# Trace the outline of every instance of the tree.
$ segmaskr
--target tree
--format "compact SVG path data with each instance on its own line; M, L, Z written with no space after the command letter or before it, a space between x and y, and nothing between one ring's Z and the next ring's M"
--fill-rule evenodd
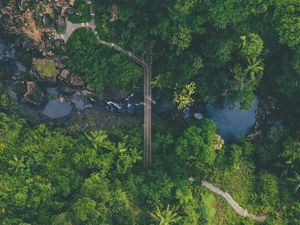
M185 85L180 93L179 93L175 91L174 98L174 104L175 102L178 106L178 109L181 110L182 110L191 105L194 101L192 97L192 96L195 92L196 87L194 82L192 82L190 83Z
M278 203L279 198L278 193L279 195L278 179L277 177L267 172L263 171L259 173L259 181L258 185L257 190L259 190L259 197L260 203L266 206L269 210Z
M181 217L177 215L176 210L177 212L177 208L170 208L170 207L168 204L166 209L162 211L157 207L156 212L152 213L150 213L151 217L156 221L159 222L159 225L169 225L178 222L181 218Z
M300 177L298 173L297 172L293 172L295 173L295 176L292 178L287 178L289 182L290 181L292 182L295 183L295 193L299 190L300 186Z
M104 89L113 86L128 88L133 88L142 76L141 68L124 55L98 43L94 33L90 30L84 29L79 29L74 32L68 41L67 46L68 52L70 56L69 65L74 71L84 76L86 82L92 85L98 93L102 93Z
M300 4L299 1L295 0L276 0L275 3L274 21L276 22L276 29L279 35L280 41L281 43L286 44L291 47L295 46L300 43L300 27L299 8Z
M222 148L222 141L216 132L216 128L215 124L211 121L203 118L199 127L193 126L186 129L183 134L178 140L176 144L176 153L181 160L185 162L191 166L195 163L205 164L212 165L215 159L217 154L215 150Z

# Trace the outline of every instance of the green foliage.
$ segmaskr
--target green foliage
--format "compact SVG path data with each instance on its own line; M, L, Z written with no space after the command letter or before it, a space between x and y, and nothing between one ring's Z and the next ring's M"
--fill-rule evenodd
M259 192L259 199L261 203L262 204L268 207L271 207L277 204L278 204L279 197L278 194L279 194L278 179L277 177L269 173L265 172L261 172L259 176L258 188Z
M72 14L68 15L68 20L69 18L70 22L77 24L80 23L87 22L91 21L92 17L90 14L90 8L88 4L87 4L85 0L75 0L74 4L74 8L75 10Z
M291 47L292 47L300 43L300 36L299 38L300 31L299 24L300 26L299 8L300 4L299 1L295 0L276 0L275 2L275 6L274 19L276 22L276 28L278 32L280 40L281 43L286 44Z
M153 168L146 171L141 168L142 136L142 126L134 130L87 131L85 135L69 136L63 130L48 128L44 125L29 127L25 121L12 113L14 109L13 105L5 95L0 95L0 109L8 113L0 113L0 224L65 225L104 225L170 224L194 225L199 224L255 224L251 220L238 216L228 204L201 186L199 181L205 178L230 194L243 207L253 214L263 214L267 216L266 224L299 224L300 218L299 193L299 150L300 104L299 100L300 68L300 55L299 0L225 0L221 1L205 0L189 0L115 1L99 0L95 2L97 30L101 39L115 43L139 55L152 51L155 78L152 82L155 94L160 101L172 103L175 87L183 87L183 92L176 90L174 101L182 109L194 103L212 103L232 106L239 102L243 109L249 108L256 97L260 100L257 123L253 131L257 135L252 141L243 139L235 143L225 143L217 133L215 125L209 120L182 122L174 123L172 111L166 124L156 126L153 133ZM100 44L91 30L80 29L75 32L66 44L70 59L67 66L80 75L100 93L110 86L134 89L142 77L142 70L125 56ZM82 0L75 2L75 13L69 16L70 20L77 23L90 21L89 6ZM38 66L43 73L53 75L53 64L42 62ZM194 182L187 182L190 176L196 177ZM113 7L115 16L111 21ZM163 117L155 117L161 121Z
M161 225L170 225L178 222L178 221L182 218L178 216L176 212L177 209L175 208L171 208L171 210L169 205L168 204L166 209L162 211L157 207L157 209L155 213L151 213L151 217Z
M214 123L209 120L205 119L201 121L200 127L192 126L186 129L183 134L178 140L176 144L176 153L180 159L190 165L187 166L192 166L199 163L204 164L212 165L214 163L216 156L215 148L215 144L217 140L216 128Z
M241 52L243 57L248 60L251 59L255 59L261 55L263 48L263 42L261 38L256 34L251 34L248 36L241 36L242 44Z
M70 57L70 67L84 76L87 82L93 86L98 92L102 92L106 87L115 85L116 86L132 88L137 84L142 75L141 69L127 58L126 56L98 43L94 34L91 30L81 29L75 31L68 41L67 46Z
M194 82L192 82L190 83L185 85L181 92L179 93L175 91L174 98L173 102L174 101L178 106L178 109L181 110L185 109L186 107L191 106L194 101L192 97L192 96L195 92L196 87Z
M212 222L214 215L215 217L216 210L214 206L216 200L214 196L211 194L203 194L201 195L200 206L200 218L201 224L213 224Z
M41 60L37 60L33 62L34 67L42 74L45 76L50 77L56 76L56 69L54 60L49 60L43 59Z

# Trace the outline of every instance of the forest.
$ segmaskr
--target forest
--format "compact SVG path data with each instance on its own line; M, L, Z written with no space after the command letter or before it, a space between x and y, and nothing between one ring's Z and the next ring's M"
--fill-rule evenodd
M22 26L13 30L13 22L7 23L9 9L22 12L15 17L20 18L27 12L20 10L20 5L24 6L36 22L36 29L43 27L44 34L54 29L66 32L66 24L57 29L57 21L68 20L74 24L87 23L94 19L96 26L95 30L84 28L77 29L66 42L50 42L52 36L42 36L37 42L29 35L22 44L15 41L15 46L21 46L16 58L31 70L27 75L8 74L13 64L0 55L0 225L219 225L300 225L300 1L293 0L108 0L83 1L76 0L70 11L56 10L57 1L44 1L54 9L47 11L47 16L39 20L40 11L44 6L36 1L0 0L0 54L2 49L1 38L10 32L12 42L24 33ZM152 56L153 68L152 88L154 103L164 109L153 111L152 128L152 166L148 169L143 167L143 124L140 111L128 117L113 111L114 118L96 111L96 116L113 124L108 128L103 125L96 127L96 119L89 121L83 126L80 119L52 120L34 116L39 106L35 105L30 114L23 104L11 97L9 85L15 81L18 97L28 94L28 83L33 81L41 87L41 107L45 104L43 88L50 84L60 90L59 101L74 101L69 95L88 89L91 93L90 101L112 101L109 97L124 101L125 97L114 97L111 90L141 95L143 88L143 70L125 55L98 43L96 34L104 41L111 42L140 56ZM228 139L221 134L216 122L201 111L201 118L184 118L187 108L193 112L211 105L219 109L238 107L241 111L250 109L254 101L258 102L254 122L249 130L236 139ZM258 215L264 215L266 219L263 223L238 215L223 198L201 185L204 180L210 182L231 195L233 199L249 212ZM51 65L51 75L62 69L53 80L50 75L44 78L33 69L37 64L33 57L47 58ZM89 3L93 6L95 15L89 14ZM110 120L125 120L116 125ZM46 54L44 48L51 48L51 54ZM78 110L70 115L81 114L85 114ZM45 18L49 18L48 24L43 26Z

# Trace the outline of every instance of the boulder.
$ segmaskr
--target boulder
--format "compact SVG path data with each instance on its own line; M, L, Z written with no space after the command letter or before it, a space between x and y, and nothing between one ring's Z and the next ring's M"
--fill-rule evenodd
M59 77L59 78L63 80L67 80L69 77L70 73L67 69L63 69L60 74Z
M75 0L69 0L69 5L73 7L75 2Z
M41 88L34 82L33 81L29 81L28 83L27 81L27 91L24 95L24 99L29 102L37 106L39 106L45 102L47 100L45 95Z
M87 84L86 88L88 91L95 92L95 90L91 84Z
M43 27L48 27L50 23L50 21L48 17L49 16L44 15L42 18L42 21Z
M31 74L34 78L39 80L41 82L46 83L52 85L56 84L56 78L59 71L56 70L56 65L54 60L50 59L36 59L34 60L33 61L34 69L31 70Z
M85 85L85 83L81 77L77 75L73 75L71 76L69 81L72 86L76 87L80 87Z
M24 12L28 7L28 2L25 0L19 0L17 3L18 9L22 12Z

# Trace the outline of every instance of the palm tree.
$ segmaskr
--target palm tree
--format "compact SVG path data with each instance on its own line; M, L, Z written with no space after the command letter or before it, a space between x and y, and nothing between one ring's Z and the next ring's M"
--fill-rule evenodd
M295 177L293 178L288 178L286 179L292 182L296 183L295 194L297 192L300 187L300 177L298 173L297 172L293 172L295 173Z
M248 67L244 70L245 74L249 74L251 79L251 80L255 80L255 75L260 74L264 71L263 61L260 58L259 60L255 59L252 60L248 59Z
M170 209L169 204L166 209L162 211L157 207L157 208L156 212L152 213L150 213L151 217L156 221L159 222L159 225L170 225L170 224L178 222L181 218L182 217L178 216L176 212L178 208L173 207L175 208Z

